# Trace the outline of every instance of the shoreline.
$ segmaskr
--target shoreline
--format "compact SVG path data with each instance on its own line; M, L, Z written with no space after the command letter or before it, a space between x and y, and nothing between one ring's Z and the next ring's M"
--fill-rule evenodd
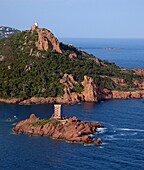
M100 98L96 101L88 99L90 100L88 100L82 99L84 100L79 99L79 100L68 99L68 100L63 96L64 97L59 97L55 98L51 97L43 98L45 97L32 97L28 99L21 98L17 98L5 99L0 98L0 103L11 104L19 104L23 105L30 104L43 104L52 103L69 104L76 104L82 102L92 102L96 103L100 101L106 100L123 99L143 99L144 97L144 90L140 90L138 91L129 92L119 91L112 91L111 93L101 96L98 97Z

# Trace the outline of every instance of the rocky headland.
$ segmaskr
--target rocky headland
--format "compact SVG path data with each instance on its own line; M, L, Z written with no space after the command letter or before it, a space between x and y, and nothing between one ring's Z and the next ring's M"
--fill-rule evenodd
M78 120L78 118L74 116L74 117L68 119L66 118L59 120L53 118L45 119L40 119L35 116L37 115L32 114L28 119L24 120L21 121L17 123L15 128L13 128L13 131L18 134L26 134L42 136L47 136L56 139L60 139L65 140L71 142L76 142L86 144L101 144L102 142L100 138L97 139L97 141L95 141L92 134L96 133L96 129L99 128L104 128L102 127L104 126L97 122L93 122L91 123Z
M33 25L30 30L20 32L8 38L0 40L0 103L17 103L21 104L54 103L68 103L91 102L97 102L102 100L115 99L144 98L144 69L137 69L131 70L122 68L114 64L107 61L103 61L83 51L79 50L73 46L64 44L58 41L52 32L44 28L40 28L36 25Z

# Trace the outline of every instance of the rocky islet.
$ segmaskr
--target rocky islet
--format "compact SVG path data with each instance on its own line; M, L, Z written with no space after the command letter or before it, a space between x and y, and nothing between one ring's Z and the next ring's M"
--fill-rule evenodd
M99 138L95 141L93 136L91 135L95 133L96 133L96 129L99 128L103 128L104 126L97 122L86 122L78 120L78 118L74 116L73 117L68 119L66 118L61 120L57 120L53 118L47 119L42 119L37 118L35 114L32 114L28 119L24 120L21 121L16 124L15 128L13 128L13 131L18 134L25 134L43 136L47 136L56 139L60 139L65 140L71 142L87 144L92 144L97 145L102 144L101 138Z

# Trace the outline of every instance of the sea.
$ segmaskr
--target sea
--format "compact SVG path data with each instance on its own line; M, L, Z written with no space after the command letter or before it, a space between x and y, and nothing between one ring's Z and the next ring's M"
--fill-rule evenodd
M46 118L51 116L53 112L53 104L22 105L14 104L0 104L0 170L76 170L122 170L144 170L144 99L129 99L127 100L109 100L96 103L81 103L70 105L62 104L62 114L69 117L76 116L81 120L88 121L97 121L104 125L105 128L99 128L94 135L95 139L101 136L103 144L98 146L92 145L85 145L77 143L71 143L61 140L57 140L47 137L13 134L12 129L18 121L28 118L33 113L42 118ZM103 60L110 60L108 61L113 62L122 67L131 69L138 68L144 68L144 39L73 39L60 39L65 43L74 45L82 50L92 54L97 57Z

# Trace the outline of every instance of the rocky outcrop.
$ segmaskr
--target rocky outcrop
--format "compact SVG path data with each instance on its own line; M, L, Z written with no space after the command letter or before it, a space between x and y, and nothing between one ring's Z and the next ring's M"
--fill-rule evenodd
M133 82L133 84L142 89L144 89L144 82L140 83L140 82L136 80L136 81Z
M98 91L97 89L98 93L98 101L105 100L112 99L112 94L111 90L109 90L105 88L101 85L101 87L100 85Z
M78 85L78 82L75 81L73 76L70 74L71 75L66 74L62 77L64 78L60 80L60 84L61 83L65 86L64 89L64 93L65 93L63 97L63 100L67 103L77 103L82 101L91 102L97 102L99 97L100 92L99 89L94 81L91 77L85 76L84 75L84 79L82 83L81 83L83 87L83 90L81 94L76 92L73 92L73 90L74 86Z
M137 69L132 70L136 73L134 74L136 74L144 77L144 69L137 68Z
M111 78L111 80L113 80L115 84L117 84L121 86L126 86L126 82L125 79L115 78Z
M74 59L78 58L77 54L76 53L73 53L69 54L69 56L70 59Z
M51 103L55 103L56 102L56 98L50 97L46 98L42 97L34 97L27 99L20 102L20 104L40 104Z
M78 82L74 80L74 79L73 75L69 74L64 74L63 78L60 80L60 83L64 85L64 96L61 98L57 98L57 102L64 103L77 103L81 101L83 101L83 95L78 93L74 92L73 91L74 86L78 85Z
M14 98L10 99L0 99L0 103L14 104L15 104L19 103L25 99L22 98Z
M91 77L85 76L84 75L84 79L82 83L82 84L84 88L83 92L82 93L84 97L84 101L93 102L97 102L98 100L97 91L97 87L94 81Z
M141 90L137 91L131 92L115 91L112 91L112 99L122 99L137 98L144 98L144 91L143 90L139 91Z
M60 83L64 85L66 87L70 89L71 89L76 85L78 85L78 82L74 80L74 78L72 74L64 74L63 78L60 80Z
M36 25L33 29L32 27L32 31L36 31L38 34L38 40L39 41L35 42L35 44L38 49L39 50L43 50L47 51L50 50L54 50L58 52L59 53L63 53L62 48L61 50L60 44L58 40L52 33L52 32L46 29L42 28L37 28Z
M61 122L61 120L56 120L52 118L44 122L44 120L41 120L38 118L33 114L32 114L29 119L24 120L17 123L15 128L13 130L15 133L20 134L28 134L33 135L46 136L51 137L55 139L61 139L66 140L72 142L79 142L85 144L101 144L102 142L100 138L99 137L97 141L94 141L94 139L91 134L95 133L96 132L96 128L101 127L101 128L104 126L97 122L95 122L91 123L78 120L78 118L74 117L70 118L65 121L65 123Z

